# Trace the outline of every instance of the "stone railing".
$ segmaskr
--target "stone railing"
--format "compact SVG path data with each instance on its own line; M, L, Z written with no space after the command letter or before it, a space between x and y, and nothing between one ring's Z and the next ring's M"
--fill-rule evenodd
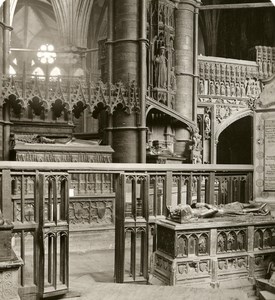
M249 106L251 103L251 99L257 99L262 90L262 86L259 80L259 69L256 62L213 57L199 56L199 81L198 88L199 102L232 104L245 106Z
M90 78L78 77L67 77L63 76L57 77L19 75L17 76L5 76L2 78L1 97L0 105L3 105L4 101L12 96L12 106L16 105L16 111L20 113L21 111L26 109L34 99L38 99L42 110L46 113L50 110L57 100L61 101L67 113L73 113L81 102L83 107L88 107L91 113L97 109L99 104L111 114L112 114L118 105L121 105L128 114L139 110L140 106L139 99L139 90L134 81L125 83L120 82L112 84L103 83L102 81L92 82Z

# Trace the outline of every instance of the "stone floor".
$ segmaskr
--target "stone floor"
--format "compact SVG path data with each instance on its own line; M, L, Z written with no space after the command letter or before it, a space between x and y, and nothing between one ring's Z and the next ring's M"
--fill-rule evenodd
M256 299L254 292L249 288L245 287L245 282L241 287L228 283L217 289L210 288L189 288L182 286L173 287L154 285L113 284L114 262L114 250L96 250L98 251L80 252L76 252L70 253L70 291L66 298L68 299L81 300L79 299L88 300L92 299L107 300L149 300L153 299L162 300L166 300L170 299L177 300L225 300L251 300Z

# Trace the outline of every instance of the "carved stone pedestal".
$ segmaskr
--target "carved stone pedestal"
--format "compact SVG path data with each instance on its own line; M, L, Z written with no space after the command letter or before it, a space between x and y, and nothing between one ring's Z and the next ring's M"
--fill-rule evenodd
M19 267L23 265L22 259L17 258L11 247L11 240L12 236L11 234L13 225L5 222L0 218L0 222L4 224L0 225L0 300L11 300L20 299L18 295L18 271Z

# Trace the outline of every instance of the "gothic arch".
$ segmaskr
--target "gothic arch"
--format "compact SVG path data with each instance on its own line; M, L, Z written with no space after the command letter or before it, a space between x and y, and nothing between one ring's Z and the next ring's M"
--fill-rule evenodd
M253 111L249 109L245 109L241 111L228 118L222 123L219 126L216 130L214 136L215 141L214 146L214 155L215 163L222 164L252 164L253 160L253 140L252 142L253 134Z
M232 124L241 119L248 116L254 117L254 112L250 109L245 109L235 114L234 114L228 118L218 126L215 132L214 137L215 142L217 143L219 139L220 134L228 127Z

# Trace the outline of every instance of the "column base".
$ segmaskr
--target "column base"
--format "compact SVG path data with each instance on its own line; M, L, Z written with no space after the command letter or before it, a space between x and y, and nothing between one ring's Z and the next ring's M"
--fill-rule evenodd
M0 263L0 299L3 300L19 300L20 298L18 294L18 270L23 264L23 262L21 258L17 258L13 251L12 257L9 261L1 262Z

